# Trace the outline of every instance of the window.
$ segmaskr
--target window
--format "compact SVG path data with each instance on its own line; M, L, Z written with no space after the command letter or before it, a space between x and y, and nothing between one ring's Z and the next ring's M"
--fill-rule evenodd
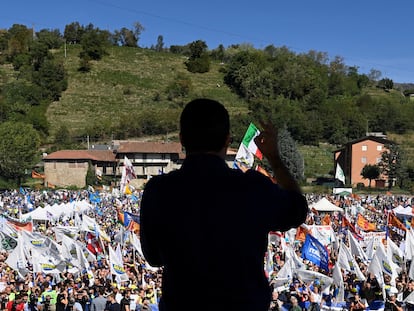
M368 147L367 149L367 145L362 145L362 151L367 151Z
M361 159L361 163L365 163L363 164L367 163L367 158L366 157L362 157Z
M384 146L380 145L377 145L377 151L382 151L382 147Z

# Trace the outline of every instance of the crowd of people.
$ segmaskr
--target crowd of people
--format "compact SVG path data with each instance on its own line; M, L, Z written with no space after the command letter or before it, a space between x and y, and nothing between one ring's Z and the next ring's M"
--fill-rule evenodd
M90 283L87 273L74 274L63 270L59 275L43 273L29 273L23 277L5 263L10 250L3 248L0 253L0 309L10 311L33 311L37 310L52 311L113 311L158 310L157 304L161 295L162 269L157 269L150 266L139 252L134 249L127 239L119 240L119 234L127 229L118 220L118 213L120 209L139 215L140 209L141 192L136 192L132 195L117 197L109 193L99 193L99 203L90 202L91 192L86 190L82 191L59 190L47 191L26 190L24 195L17 190L0 193L0 209L4 219L19 219L19 215L23 214L34 208L64 202L85 200L95 207L86 212L88 216L93 217L110 238L110 241L102 241L101 252L96 253L96 259L90 262L94 277L94 284ZM278 281L278 273L285 264L286 254L282 247L283 241L273 242L268 241L272 254L272 271L267 271L272 292L271 310L324 310L334 309L361 310L374 309L377 304L386 310L414 310L414 305L405 299L414 291L414 281L409 277L410 261L405 262L393 284L386 274L382 286L374 275L368 271L368 266L360 258L356 258L360 268L366 279L362 280L352 273L342 271L344 286L344 301L337 301L338 288L334 285L324 289L319 279L308 282L295 275L282 285ZM375 224L377 231L386 231L400 247L404 247L404 236L401 230L391 228L386 216L399 206L412 206L412 196L376 195L351 196L307 194L306 198L310 206L324 197L343 209L345 212L321 213L312 209L306 222L309 226L329 223L338 239L345 241L347 227L343 226L345 217L358 229L357 219L359 214L363 214L365 218ZM115 246L121 243L123 260L129 281L120 282L113 279L110 268L110 263L104 248L110 245ZM73 225L73 219L67 217L51 221L33 221L33 230L53 238L54 234L53 227L59 225ZM333 271L323 271L315 264L305 260L307 269L320 272L331 276ZM330 252L330 268L338 261L338 253L331 247ZM299 258L303 241L294 241L293 246ZM79 239L86 244L88 242L85 234L80 234ZM185 290L179 298L186 302ZM283 236L283 240L288 243L293 242Z

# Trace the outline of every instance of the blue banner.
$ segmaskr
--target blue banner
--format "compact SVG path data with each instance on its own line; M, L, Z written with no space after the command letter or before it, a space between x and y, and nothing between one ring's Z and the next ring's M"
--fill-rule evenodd
M319 266L319 267L329 273L329 257L328 250L315 238L311 234L307 234L305 242L302 248L302 259L306 259Z

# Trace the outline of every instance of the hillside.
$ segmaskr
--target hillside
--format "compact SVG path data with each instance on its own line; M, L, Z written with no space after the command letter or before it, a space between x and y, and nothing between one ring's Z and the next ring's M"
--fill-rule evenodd
M201 96L214 98L224 103L232 116L247 113L246 102L242 100L229 89L223 82L223 74L219 71L222 65L218 62L212 62L210 72L202 74L194 74L187 71L184 64L186 57L177 54L158 52L147 49L112 46L108 48L108 55L99 61L92 62L92 70L87 73L78 72L80 45L67 45L66 52L64 47L53 51L55 57L62 60L68 73L68 88L62 95L61 100L51 103L47 111L47 119L50 124L50 135L46 143L54 143L55 133L63 124L69 129L71 136L85 142L90 126L108 128L114 123L123 123L125 116L133 115L126 122L133 122L148 115L163 115L172 113L178 117L182 105L190 99ZM337 147L326 144L319 144L319 146L298 146L305 160L305 177L310 178L329 175L333 170L333 158L332 151ZM175 81L178 75L184 75L191 83L191 89L188 97L169 100L166 91L169 85ZM402 97L401 91L395 90L386 91L376 88L368 88L364 92L372 97L381 97L386 96L398 102ZM414 159L414 140L412 135L402 135L390 134L389 138L407 145L407 149L410 159ZM0 65L5 80L14 79L16 74L11 65ZM168 133L168 138L176 139L176 133ZM107 142L109 138L107 137L98 142ZM162 139L166 137L158 136L152 139ZM114 133L110 138L119 139Z
M79 65L79 47L69 45L67 49L67 55L65 59L63 49L55 52L55 56L63 58L69 75L69 85L59 101L51 104L47 112L47 117L51 125L51 136L61 124L65 124L74 133L80 132L88 126L96 122L105 124L119 120L123 113L144 111L150 109L154 113L162 114L166 109L179 109L180 102L168 101L166 93L167 86L174 81L178 74L183 74L191 80L192 86L190 97L203 96L216 98L224 103L232 113L245 111L245 104L222 83L222 74L218 72L221 64L213 63L210 72L203 74L192 74L187 71L184 65L185 57L169 53L157 53L151 50L123 47L109 47L109 54L100 61L92 63L92 70L88 73L80 73L77 69Z

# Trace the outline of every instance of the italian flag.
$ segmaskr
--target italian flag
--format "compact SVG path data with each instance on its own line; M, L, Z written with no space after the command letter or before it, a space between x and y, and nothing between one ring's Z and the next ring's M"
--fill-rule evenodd
M256 126L252 123L251 122L243 138L242 143L247 149L249 151L259 159L262 160L263 156L261 152L256 145L254 141L254 138L260 134L260 132Z

